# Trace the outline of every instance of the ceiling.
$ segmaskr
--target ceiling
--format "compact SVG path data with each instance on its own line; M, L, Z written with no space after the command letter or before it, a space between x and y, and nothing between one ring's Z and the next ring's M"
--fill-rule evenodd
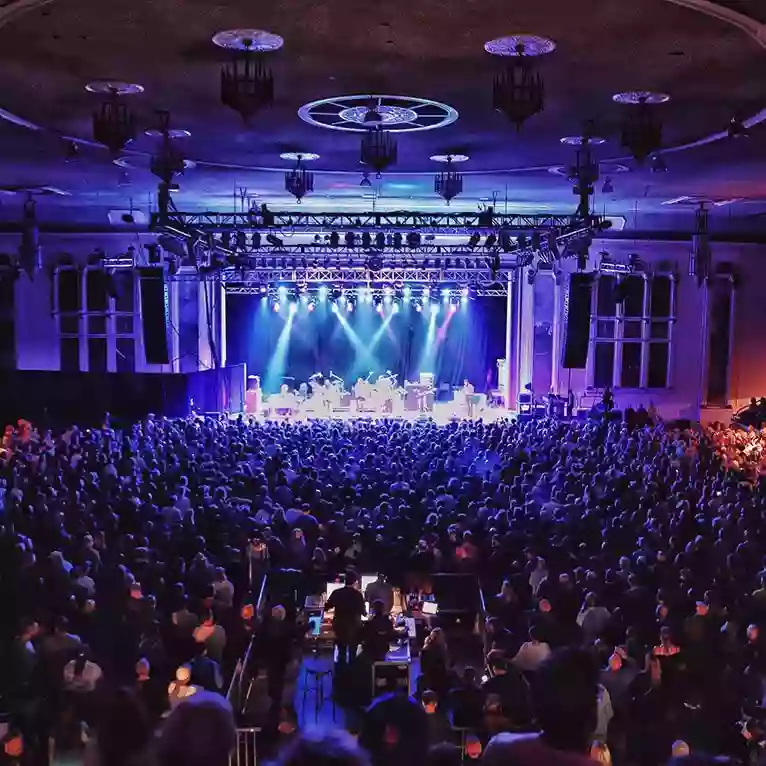
M48 186L66 193L41 196L40 214L50 221L104 222L107 209L150 206L156 183L146 167L155 142L142 134L128 149L128 173L112 164L108 151L83 142L73 157L64 138L91 139L91 117L100 97L85 91L85 83L102 78L140 83L146 91L130 100L142 128L155 126L157 108L171 111L173 125L191 131L183 150L198 166L184 175L175 203L182 210L231 208L238 187L280 209L295 203L284 190L282 151L317 152L315 193L302 203L316 209L370 208L373 194L379 207L443 209L445 203L433 193L434 154L457 150L471 156L460 168L465 174L463 194L452 207L474 209L480 200L496 198L500 210L535 212L574 210L575 200L569 182L547 169L573 162L574 150L559 138L578 134L590 119L607 141L596 150L615 192L602 195L603 178L597 185L596 210L661 228L689 217L699 196L720 202L713 217L731 226L755 226L766 209L766 121L751 128L749 138L717 140L689 147L723 132L734 113L753 118L763 109L766 53L754 38L761 32L753 0L728 0L718 5L727 18L714 18L693 7L700 0L539 0L510 4L505 0L393 0L378 4L360 0L278 0L256 7L250 0L211 3L206 0L8 0L0 5L0 108L28 122L26 128L0 119L4 187ZM302 105L320 99L369 93L411 96L444 103L458 111L458 119L442 129L400 134L398 164L372 189L360 187L359 134L322 129L305 123L296 114ZM212 45L211 38L218 30L247 27L266 29L285 38L283 49L267 57L275 78L276 102L246 126L236 113L219 103L220 69L228 54ZM522 31L554 39L557 50L539 59L546 86L546 108L517 133L507 120L492 109L492 81L502 62L483 51L485 41ZM671 94L671 101L655 108L662 114L668 173L654 173L630 160L619 144L619 124L624 108L612 102L614 92L647 89ZM7 220L18 215L18 195L0 195L0 216Z

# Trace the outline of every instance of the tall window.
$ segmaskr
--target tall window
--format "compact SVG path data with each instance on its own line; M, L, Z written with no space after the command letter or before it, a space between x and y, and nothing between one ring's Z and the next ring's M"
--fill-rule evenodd
M601 388L610 385L615 388L665 388L669 386L669 376L673 322L675 318L675 299L674 278L668 274L651 276L643 274L619 275L601 274L597 278L591 324L591 380L594 387Z
M61 370L67 372L86 372L135 371L135 283L134 272L128 269L109 272L98 266L61 266L55 271L54 286L54 309L58 322Z

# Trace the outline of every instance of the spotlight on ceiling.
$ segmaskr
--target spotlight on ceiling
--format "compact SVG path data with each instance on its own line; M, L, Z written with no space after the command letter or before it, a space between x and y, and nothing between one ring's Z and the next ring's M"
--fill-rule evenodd
M608 177L606 177L602 189L602 194L609 194L614 193L614 188L611 179Z
M651 159L650 168L652 173L665 173L668 169L663 157L661 154L654 154Z

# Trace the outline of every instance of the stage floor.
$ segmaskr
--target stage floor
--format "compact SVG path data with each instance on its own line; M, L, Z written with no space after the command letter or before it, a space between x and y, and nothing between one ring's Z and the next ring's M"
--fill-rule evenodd
M314 411L294 411L288 414L262 414L257 417L262 420L292 422L305 422L321 420L334 421L369 420L427 421L432 420L440 425L459 420L467 420L491 422L506 418L516 417L516 412L500 407L492 407L477 411L471 419L465 412L455 408L450 404L435 405L433 412L407 411L401 411L393 414L374 411L351 411L347 409L334 410L330 413L325 414Z

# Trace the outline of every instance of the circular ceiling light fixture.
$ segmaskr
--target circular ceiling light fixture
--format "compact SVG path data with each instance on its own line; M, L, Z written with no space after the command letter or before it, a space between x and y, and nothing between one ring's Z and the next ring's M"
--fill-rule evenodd
M669 102L672 97L668 94L660 92L642 91L627 91L625 92L617 93L612 96L612 100L617 103L632 105L646 104L653 105Z
M367 95L348 95L318 100L304 105L298 111L298 116L306 123L327 129L354 132L367 132L370 128L370 106L374 106L373 113L380 118L376 122L389 132L410 132L430 130L443 127L456 121L459 117L457 110L446 104L417 97L369 94Z
M315 161L319 159L320 155L316 153L304 152L284 152L279 155L281 159L296 162L301 161L305 162L310 161Z
M279 35L261 29L234 29L217 32L212 38L212 42L217 46L229 50L259 53L273 52L282 48L285 40Z
M555 42L547 38L529 34L518 34L497 38L484 43L484 50L491 55L502 57L517 57L522 55L531 57L545 55L555 50L556 46ZM522 50L523 54L518 53Z
M459 163L469 161L469 156L464 154L438 154L430 156L430 160L432 161L444 163Z
M601 137L591 136L585 138L582 136L567 136L560 139L560 143L573 146L582 146L587 141L588 144L592 146L604 144L607 140Z
M119 96L130 95L136 95L144 92L144 87L139 84L120 81L104 80L97 80L86 84L85 90L92 93L107 95L115 94Z
M617 163L599 162L599 171L605 175L613 175L630 172L630 167L623 164ZM548 168L547 172L553 175L564 177L568 177L572 168L561 165L556 165Z
M149 169L149 159L140 155L135 156L127 157L118 157L113 160L113 164L124 169ZM183 159L184 170L192 170L196 168L198 164L194 161L189 159Z
M191 136L191 132L185 129L169 128L166 133L159 129L148 129L143 132L147 137L154 138L163 138L167 135L168 138L173 140L178 139L187 138Z

